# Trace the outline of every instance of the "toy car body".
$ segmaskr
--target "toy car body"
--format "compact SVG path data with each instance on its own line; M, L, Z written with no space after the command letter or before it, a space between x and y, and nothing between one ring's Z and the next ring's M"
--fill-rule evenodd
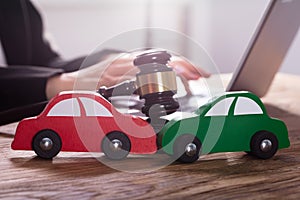
M167 123L160 132L158 142L165 152L174 156L181 162L194 162L199 158L199 154L204 154L222 152L231 152L244 151L254 155L260 158L265 159L272 157L278 149L289 147L290 143L288 137L288 132L285 124L281 121L277 119L271 118L267 115L265 107L259 98L253 94L248 92L229 92L215 98L195 111L194 116L184 117L174 119Z
M25 119L20 122L17 128L14 140L12 144L12 149L17 150L34 150L38 156L45 158L51 158L57 155L61 151L88 152L104 152L106 156L112 159L121 159L127 156L129 152L135 154L151 154L157 152L156 138L156 134L151 126L148 122L138 117L130 115L125 115L120 113L105 99L97 93L91 92L62 92L52 99L41 114L35 117Z

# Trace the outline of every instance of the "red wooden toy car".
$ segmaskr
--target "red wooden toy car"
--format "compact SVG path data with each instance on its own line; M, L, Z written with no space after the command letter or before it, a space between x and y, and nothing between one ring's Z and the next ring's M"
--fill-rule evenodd
M141 118L135 116L122 114L117 111L109 102L97 93L91 92L73 92L62 92L52 99L42 113L38 116L22 120L18 125L15 137L12 145L12 149L17 150L34 150L38 156L49 159L54 157L61 151L86 152L103 152L109 159L121 159L126 157L128 153L139 154L151 154L157 152L156 138L156 134L151 125L146 121Z

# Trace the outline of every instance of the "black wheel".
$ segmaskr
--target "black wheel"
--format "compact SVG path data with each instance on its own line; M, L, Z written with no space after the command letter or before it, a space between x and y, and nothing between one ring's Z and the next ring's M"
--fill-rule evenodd
M190 163L194 162L198 160L201 147L201 143L198 138L193 135L189 134L185 134L177 138L174 144L173 148L175 159L176 157L178 161L185 163Z
M39 157L46 159L50 159L54 157L60 152L62 144L60 137L59 138L58 134L51 130L44 130L39 132L38 132L33 139L32 144L32 148Z
M264 159L268 159L274 156L274 155L277 151L278 147L278 141L275 135L269 132L265 131L262 131L257 133L252 137L250 146L251 150L251 155L253 155L259 158Z
M104 138L102 142L102 150L105 155L109 158L115 160L120 160L126 158L129 153L131 148L131 144L130 141L126 135L120 132L112 132L108 134Z

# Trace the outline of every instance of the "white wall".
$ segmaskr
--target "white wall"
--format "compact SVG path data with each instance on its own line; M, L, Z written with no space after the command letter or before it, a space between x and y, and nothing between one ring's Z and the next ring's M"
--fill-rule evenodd
M251 38L269 2L269 0L207 0L197 1L190 0L194 15L190 21L195 21L195 24L204 24L201 21L201 13L203 13L203 7L201 10L201 2L209 2L206 7L210 11L206 11L208 16L204 19L209 21L204 27L192 26L191 36L198 41L200 41L204 44L218 66L223 72L231 72L239 64L240 60L246 49L249 41ZM300 63L300 32L299 32L285 59L281 67L281 71L291 73L300 74L300 67L298 66ZM207 28L208 30L203 35L203 29Z
M42 8L47 30L51 32L54 37L62 55L67 58L87 54L92 51L100 44L110 38L121 33L150 25L151 26L174 30L188 35L206 48L208 52L222 72L228 72L233 71L238 64L269 0L157 0L91 0L87 1L79 0L52 0L50 1L35 1ZM300 69L298 66L300 60L300 34L299 33L282 67L282 71L300 74ZM179 44L174 41L174 44L183 49L189 48L183 44ZM149 23L147 16L151 16Z
M62 55L67 58L71 58L80 55L85 55L95 49L98 45L114 36L124 32L144 26L145 22L146 5L145 1L135 0L128 0L124 1L116 0L91 0L87 1L79 0L53 0L49 1L35 1L41 8L43 12L43 16L47 30L51 33L60 49Z

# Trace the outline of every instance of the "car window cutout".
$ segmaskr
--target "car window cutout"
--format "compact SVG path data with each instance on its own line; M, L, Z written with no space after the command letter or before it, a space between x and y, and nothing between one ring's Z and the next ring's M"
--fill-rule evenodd
M98 116L107 117L111 117L113 116L109 110L108 110L102 105L98 102L92 99L84 97L80 97L79 99L83 104L86 114L86 116Z
M220 101L213 106L205 115L206 116L228 116L228 113L231 105L235 97L229 97L231 98L227 98Z
M70 99L66 99L61 101L54 105L48 113L47 116L80 116L80 107L78 102L76 98L72 98Z
M263 112L260 106L253 100L246 97L238 97L238 98L234 111L234 115L242 115L259 114L263 114Z

